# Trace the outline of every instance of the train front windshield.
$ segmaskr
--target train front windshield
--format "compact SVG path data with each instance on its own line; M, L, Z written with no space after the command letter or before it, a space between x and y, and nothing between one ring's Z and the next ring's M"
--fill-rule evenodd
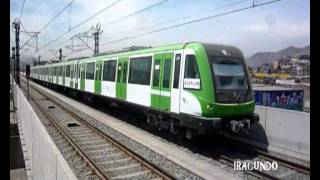
M248 78L245 65L241 59L233 57L226 57L208 56L213 82L214 80L216 102L223 103L241 103L250 101L253 97L251 95L249 85Z
M209 57L209 62L211 67L210 67L214 75L213 79L214 79L217 91L218 90L231 90L248 89L248 85L246 75L245 73L243 64L237 59L225 58L213 57Z

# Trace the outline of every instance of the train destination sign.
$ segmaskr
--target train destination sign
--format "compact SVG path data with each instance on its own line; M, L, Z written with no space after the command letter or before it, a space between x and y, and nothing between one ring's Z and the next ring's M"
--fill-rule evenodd
M185 78L184 81L184 88L195 89L200 89L201 85L200 83L200 79L195 79Z

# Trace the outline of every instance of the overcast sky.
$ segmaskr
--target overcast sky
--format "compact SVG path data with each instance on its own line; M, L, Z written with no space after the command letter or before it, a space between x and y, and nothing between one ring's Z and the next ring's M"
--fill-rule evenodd
M91 26L100 22L103 31L100 42L100 52L113 49L117 49L134 45L149 45L154 46L192 41L196 41L212 43L219 43L233 45L240 48L246 57L260 51L276 51L291 46L302 47L310 44L310 2L307 0L284 0L263 6L250 9L226 15L152 34L110 44L108 42L159 29L173 25L212 15L218 14L252 5L253 0L203 0L199 1L193 0L121 0L113 6L91 20L66 34L60 39L41 49L39 53L43 58L50 58L54 56L49 50L57 51L59 48L63 48L64 55L69 57L84 56L89 56L93 53L90 49L76 53L70 54L71 52L64 47L72 42L67 39L80 32L87 31ZM102 9L119 0L75 0L72 4L71 9L67 8L59 17L43 30L40 32L38 45L40 47L67 31L71 28ZM38 31L72 0L25 0L21 21L24 27L28 31ZM10 22L12 23L15 18L19 17L22 8L23 0L11 0ZM115 22L110 24L112 21L162 1L164 2L147 10ZM33 55L35 51L26 45L21 52L22 55ZM29 38L25 33L21 33L21 47ZM11 47L13 44L14 36L13 29L10 23L11 33ZM255 0L256 4L263 3L269 0ZM36 47L36 41L32 40L29 44ZM88 44L93 48L94 43L93 39ZM81 44L81 40L77 40L74 44Z

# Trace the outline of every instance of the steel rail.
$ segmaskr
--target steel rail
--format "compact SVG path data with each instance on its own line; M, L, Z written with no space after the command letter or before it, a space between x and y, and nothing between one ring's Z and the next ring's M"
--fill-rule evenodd
M151 170L151 172L159 176L160 178L165 179L175 179L175 178L161 169L147 161L147 160L131 150L118 142L111 137L107 135L100 130L96 127L92 125L78 115L62 105L49 95L47 95L43 92L41 90L37 89L31 85L30 85L32 89L33 89L43 96L45 97L52 102L57 106L58 106L70 115L83 124L88 128L93 131L99 135L126 154L132 158L137 161L143 166L150 170ZM68 134L68 136L73 143L78 147L83 154L85 154L85 152L78 146L74 142L70 136ZM98 166L98 170L103 172L103 170L101 170ZM87 158L91 161L89 157ZM101 174L105 175L104 173ZM48 117L51 118L53 117Z
M48 112L41 108L40 104L31 96L31 98L32 100L39 109L42 114L50 121L59 132L68 142L76 151L80 156L82 158L86 161L89 166L96 174L100 179L106 179L104 180L112 179L105 173L104 173L103 169L96 165L84 151L81 147L77 145L77 143L73 141L72 137L66 132L65 131ZM47 98L49 97L44 96ZM40 94L42 95L41 92Z

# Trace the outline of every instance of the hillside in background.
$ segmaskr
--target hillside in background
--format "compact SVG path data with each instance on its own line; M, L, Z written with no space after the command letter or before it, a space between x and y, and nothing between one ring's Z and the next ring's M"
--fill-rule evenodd
M255 54L248 58L247 57L247 62L250 67L256 67L266 63L271 63L275 60L282 58L285 58L289 56L295 56L305 54L310 55L310 47L309 45L301 48L293 47L289 47L285 49L275 52L259 52Z

